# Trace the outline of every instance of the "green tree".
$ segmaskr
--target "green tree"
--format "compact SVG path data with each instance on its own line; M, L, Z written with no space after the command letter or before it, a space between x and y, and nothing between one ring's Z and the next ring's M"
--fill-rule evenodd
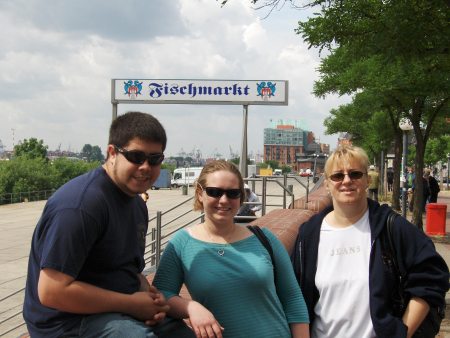
M274 169L278 169L279 167L279 162L275 160L269 160L265 162L267 165L267 167L269 167L273 169L274 171Z
M97 162L95 161L103 162L105 158L99 146L93 146L90 144L85 144L82 149L81 152L81 157L85 160L89 162Z
M284 165L281 167L283 175L285 173L291 173L292 169L290 166Z
M100 165L100 162L87 162L79 160L73 160L65 158L61 158L57 159L52 162L43 157L31 158L27 156L15 156L12 160L6 161L0 161L0 195L11 194L18 197L20 193L24 193L56 189L71 179L84 173ZM0 197L0 204L3 202Z
M269 163L263 162L260 163L256 166L260 168L260 169L264 169L268 168L269 165L267 164Z
M81 156L83 160L89 161L92 155L92 150L93 152L92 145L90 144L85 144L82 149L81 152Z
M416 172L423 172L424 152L435 120L448 112L449 104L450 82L448 78L450 67L450 61L448 48L450 32L448 4L444 1L412 0L407 2L401 1L367 1L363 0L343 1L334 1L313 1L308 4L312 7L320 6L320 13L304 22L300 22L297 32L312 47L328 50L329 54L322 60L320 68L320 79L315 86L315 94L323 96L328 93L353 94L369 91L384 98L382 102L397 116L401 115L410 119L412 123L416 140L416 156L415 160ZM416 178L416 195L412 221L421 227L422 223L421 211L422 195L422 181L419 174ZM425 124L425 128L421 130L421 123Z
M100 147L96 145L92 147L92 153L90 158L89 161L97 161L102 162L106 159L105 158L102 152Z
M233 158L229 160L229 161L233 163L237 166L239 166L240 160L240 159L238 156L237 158Z
M35 191L54 189L54 173L49 166L49 162L44 158L30 158L26 156L20 156L8 161L2 161L0 173L0 193L14 193Z
M43 140L39 140L39 141L35 138L28 139L24 139L23 141L19 141L19 144L14 147L14 156L25 156L29 158L46 158L48 146L43 144Z
M168 169L172 174L176 168L176 165L174 164L164 163L161 165L161 169Z
M101 164L99 161L95 162L87 162L80 160L76 160L70 159L63 157L61 157L54 160L51 164L52 171L54 175L53 184L52 188L56 189L70 180L87 172L88 171L97 167Z

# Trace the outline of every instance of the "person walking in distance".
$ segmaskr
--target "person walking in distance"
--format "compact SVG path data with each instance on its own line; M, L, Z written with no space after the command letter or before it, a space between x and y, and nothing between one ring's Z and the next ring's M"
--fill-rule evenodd
M159 175L167 140L164 128L153 116L139 112L130 112L118 117L111 124L107 149L107 159L103 165L64 184L49 199L33 234L29 259L23 314L30 335L34 338L45 337L163 337L164 329L170 326L185 332L193 332L180 321L165 319L169 307L163 295L154 287L150 286L142 272L145 265L144 254L148 220L148 213L145 203L139 195L150 188Z
M435 177L431 175L431 170L427 167L424 171L424 176L427 181L428 181L429 193L428 202L431 203L437 203L437 198L440 191L439 183L438 182Z
M394 173L392 168L388 168L387 173L387 182L388 192L392 192L393 190Z
M379 175L374 165L370 165L368 173L369 181L368 192L369 190L369 197L373 200L378 202L378 195L379 179Z

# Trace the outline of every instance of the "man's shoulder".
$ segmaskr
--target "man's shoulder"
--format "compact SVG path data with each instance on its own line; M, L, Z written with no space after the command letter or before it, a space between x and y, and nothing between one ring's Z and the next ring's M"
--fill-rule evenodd
M83 205L94 205L98 204L92 202L103 200L99 197L103 194L101 187L103 178L102 171L97 168L82 175L76 177L66 183L55 192L48 201L48 206L55 209L77 209L82 208Z

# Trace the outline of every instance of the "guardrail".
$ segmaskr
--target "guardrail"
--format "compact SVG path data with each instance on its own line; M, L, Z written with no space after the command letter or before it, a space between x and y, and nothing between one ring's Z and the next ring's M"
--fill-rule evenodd
M150 219L149 223L156 222L155 226L149 228L147 235L146 246L144 257L146 264L146 271L153 271L158 266L161 255L170 238L175 232L199 221L204 222L204 214L197 215L186 221L177 222L190 215L195 214L191 207L175 216L171 216L174 211L179 211L180 207L184 206L195 198L191 197L165 211L158 211L155 217ZM261 194L256 193L261 199L261 216L265 215L267 210L267 206L287 208L287 198L289 197L291 201L290 205L294 204L295 197L293 191L293 185L288 185L288 179L293 179L306 190L306 196L308 196L309 184L309 178L306 185L300 181L300 177L284 175L282 183L277 177L264 177L248 178L244 179L255 193L255 182L262 182ZM273 184L278 186L282 189L282 194L267 194L267 184ZM268 197L282 198L282 202L271 204L268 203ZM259 218L255 216L240 216L240 218L253 220ZM175 224L175 228L165 231L171 224ZM253 202L243 202L247 204L256 204ZM165 223L163 218L170 217Z
M29 191L25 192L9 193L5 193L0 195L0 205L34 201L45 200L49 198L56 190L54 189L47 189L49 190Z

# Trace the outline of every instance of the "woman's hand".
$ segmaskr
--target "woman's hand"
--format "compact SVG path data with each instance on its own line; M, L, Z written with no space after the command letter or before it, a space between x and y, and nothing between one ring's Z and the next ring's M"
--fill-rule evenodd
M193 301L189 303L188 308L187 308L191 325L195 333L197 338L222 338L222 332L224 329L220 324L215 318L211 312L198 302Z

